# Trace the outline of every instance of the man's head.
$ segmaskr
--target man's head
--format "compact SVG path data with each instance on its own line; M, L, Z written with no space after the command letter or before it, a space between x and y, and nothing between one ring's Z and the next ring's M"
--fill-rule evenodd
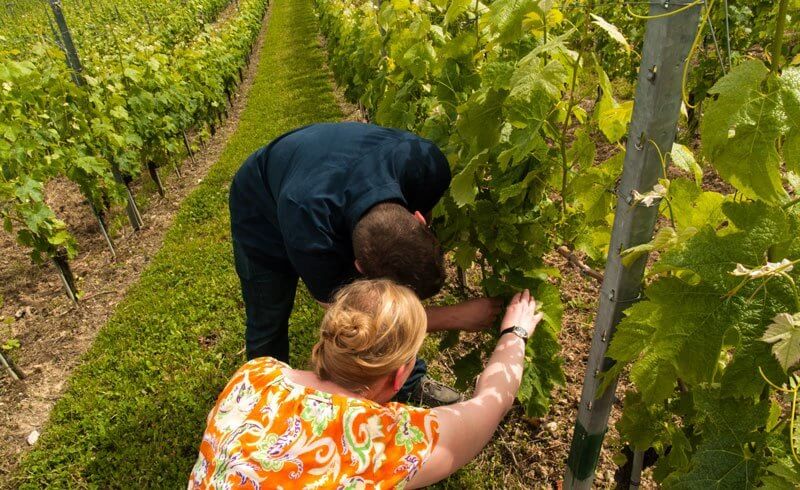
M443 253L440 245L425 223L425 219L418 213L413 214L401 205L393 203L381 203L371 208L356 224L353 234L353 244L357 269L368 278L388 278L398 283L410 287L423 300L438 293L444 283L445 277Z

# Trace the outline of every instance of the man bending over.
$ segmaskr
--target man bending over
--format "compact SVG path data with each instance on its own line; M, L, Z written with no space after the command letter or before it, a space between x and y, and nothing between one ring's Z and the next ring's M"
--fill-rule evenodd
M407 132L362 123L348 122L315 124L284 134L250 156L235 175L230 191L230 207L234 257L241 284L247 319L245 337L248 360L266 355L288 363L289 351L288 324L299 276L316 300L325 306L338 289L359 277L388 278L411 289L423 300L438 293L445 279L442 248L427 226L431 211L451 183L450 167L444 155L432 142ZM480 330L491 326L500 310L500 301L483 298L452 306L426 308L429 330ZM461 394L425 376L426 364L420 360L397 398L435 406L457 402Z

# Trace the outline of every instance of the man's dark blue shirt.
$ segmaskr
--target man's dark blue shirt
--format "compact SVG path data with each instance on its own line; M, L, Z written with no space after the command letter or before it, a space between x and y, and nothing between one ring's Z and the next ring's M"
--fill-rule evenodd
M411 211L430 212L449 186L451 175L447 159L434 143L408 132L361 123L350 122L317 124L298 129L279 137L250 156L236 174L230 192L231 227L234 241L259 268L287 272L295 271L304 281L314 297L327 303L338 288L356 278L352 240L353 229L365 212L380 202L398 202Z

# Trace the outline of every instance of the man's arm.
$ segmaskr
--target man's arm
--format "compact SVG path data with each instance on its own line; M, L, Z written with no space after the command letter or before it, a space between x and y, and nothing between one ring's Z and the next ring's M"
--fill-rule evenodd
M452 330L477 331L492 328L502 308L502 300L495 298L477 298L456 305L444 306L429 306L425 308L428 321L428 332Z
M493 326L501 308L502 303L499 299L489 298L479 298L455 305L445 306L429 306L425 308L428 321L427 332L453 330L476 331L487 329ZM319 305L326 310L331 304L316 300Z

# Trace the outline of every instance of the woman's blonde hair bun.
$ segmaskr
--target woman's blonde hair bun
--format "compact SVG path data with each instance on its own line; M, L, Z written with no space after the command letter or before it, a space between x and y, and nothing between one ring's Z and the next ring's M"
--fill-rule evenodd
M414 358L422 345L427 327L427 319L423 306L413 291L385 279L357 281L342 288L335 296L322 321L320 340L312 350L312 364L315 372L322 379L329 380L354 391L361 391L378 379L393 372Z

